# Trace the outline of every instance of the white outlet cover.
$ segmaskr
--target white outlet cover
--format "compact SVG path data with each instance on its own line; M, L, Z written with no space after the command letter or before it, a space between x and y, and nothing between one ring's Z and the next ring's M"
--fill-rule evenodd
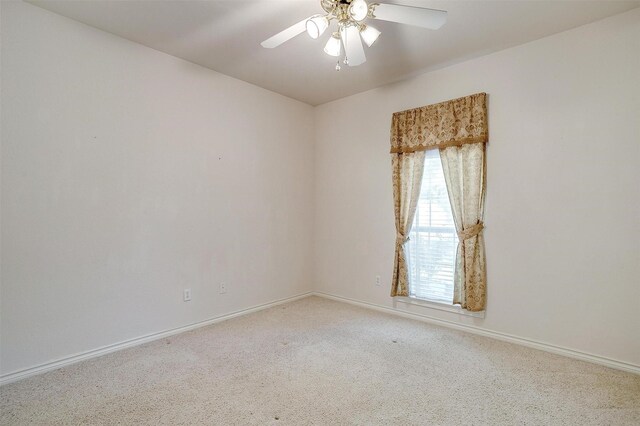
M224 282L220 282L220 285L219 290L220 294L222 294L226 293L227 287L225 283Z
M189 289L184 289L183 294L183 301L185 301L186 302L191 300L191 290Z

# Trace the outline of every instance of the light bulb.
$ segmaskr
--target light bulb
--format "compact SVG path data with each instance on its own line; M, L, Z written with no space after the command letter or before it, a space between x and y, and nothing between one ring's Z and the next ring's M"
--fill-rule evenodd
M341 53L341 46L340 37L338 33L334 33L328 41L325 46L324 50L328 55L338 57Z
M363 40L367 45L370 48L377 39L381 33L380 31L373 27L366 25L360 30L360 34Z
M348 10L350 17L356 21L362 21L367 17L368 13L368 6L365 0L353 0L350 5Z
M306 21L306 28L307 32L311 38L316 39L325 32L328 26L328 21L326 17L319 15L315 15Z

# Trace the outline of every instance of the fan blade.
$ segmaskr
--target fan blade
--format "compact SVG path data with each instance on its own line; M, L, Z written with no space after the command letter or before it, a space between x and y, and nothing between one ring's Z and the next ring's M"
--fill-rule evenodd
M360 36L358 27L350 25L341 29L341 37L345 50L345 54L348 59L348 66L358 66L366 61L366 57Z
M436 30L446 23L447 12L439 10L391 4L381 4L374 6L373 15L375 19L411 25Z
M302 33L306 31L306 23L309 18L307 18L299 22L282 31L262 42L261 45L266 48L274 48L289 40Z

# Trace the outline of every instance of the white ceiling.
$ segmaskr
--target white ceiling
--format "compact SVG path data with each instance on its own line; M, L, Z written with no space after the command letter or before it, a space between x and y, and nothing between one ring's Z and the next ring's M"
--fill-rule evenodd
M383 32L377 42L366 51L368 61L360 66L334 71L335 59L322 52L330 31L316 41L303 34L275 49L261 48L260 42L283 29L313 14L322 12L319 0L228 0L206 1L91 0L28 0L33 4L144 45L310 104L316 105L366 90L435 68L520 44L575 27L640 6L640 1L463 1L389 0L385 2L448 10L448 22L439 30L435 31L380 21L373 24Z

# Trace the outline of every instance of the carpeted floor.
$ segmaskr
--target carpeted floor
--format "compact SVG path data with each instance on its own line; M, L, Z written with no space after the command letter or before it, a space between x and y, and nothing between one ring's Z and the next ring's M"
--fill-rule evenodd
M315 297L311 297L43 374L0 388L0 425L114 424L133 425L238 424L321 425L386 424L409 425L640 425L640 376L489 339Z

